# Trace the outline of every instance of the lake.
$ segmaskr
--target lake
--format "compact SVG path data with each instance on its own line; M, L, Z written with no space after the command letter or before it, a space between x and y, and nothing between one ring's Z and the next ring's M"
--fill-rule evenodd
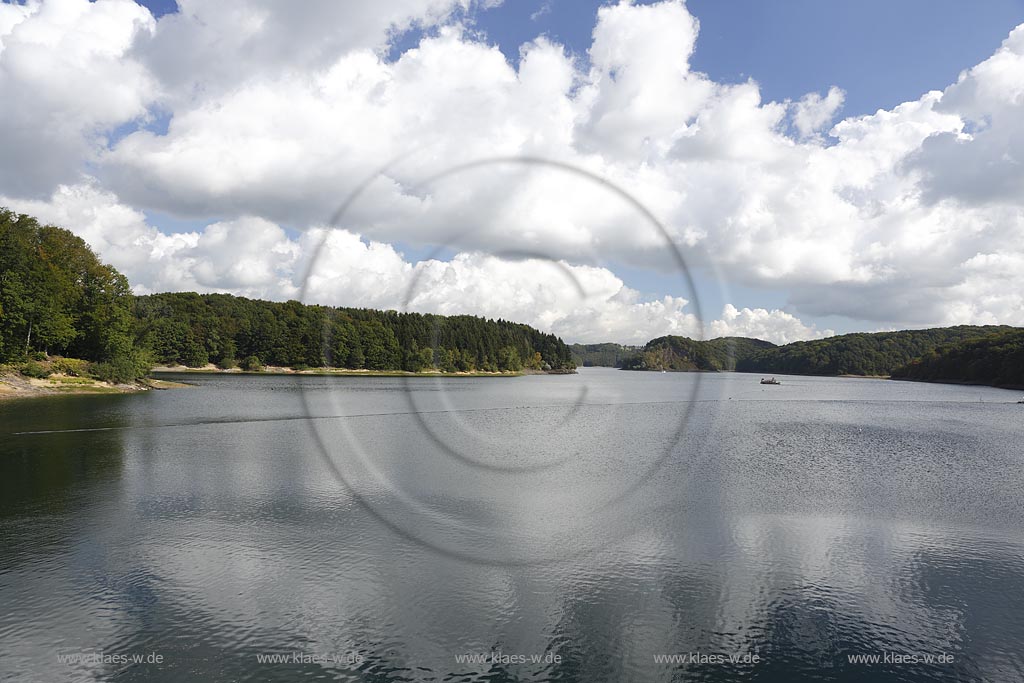
M0 679L31 681L341 680L346 681L1024 681L1024 410L1018 393L988 388L837 378L781 377L782 386L760 386L756 375L636 373L594 368L569 376L407 378L188 375L193 388L133 395L56 397L0 403Z

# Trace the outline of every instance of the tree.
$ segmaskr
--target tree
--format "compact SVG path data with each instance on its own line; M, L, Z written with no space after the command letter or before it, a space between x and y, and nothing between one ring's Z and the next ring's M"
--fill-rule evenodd
M366 359L361 345L357 342L351 349L346 367L350 369L361 369L365 367Z
M131 309L133 298L126 278L110 266L101 263L85 242L70 232L53 226L40 225L35 219L0 209L0 360L17 360L35 352L76 356L88 360L119 364L120 376L133 372L147 361L148 356L136 352Z

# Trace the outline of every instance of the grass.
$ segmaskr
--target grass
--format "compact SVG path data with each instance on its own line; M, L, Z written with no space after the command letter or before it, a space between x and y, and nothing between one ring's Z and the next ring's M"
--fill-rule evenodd
M54 387L58 392L77 393L104 394L119 394L126 393L116 387L97 385L92 385L76 384L74 385L56 386Z
M52 376L48 378L52 382L67 385L92 385L96 380L84 377L56 376Z

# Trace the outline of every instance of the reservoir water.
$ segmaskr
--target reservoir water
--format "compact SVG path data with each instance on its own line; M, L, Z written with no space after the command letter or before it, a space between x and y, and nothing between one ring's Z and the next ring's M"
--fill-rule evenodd
M783 377L781 386L761 386L756 375L649 373L584 368L578 375L505 378L432 378L188 375L192 388L132 395L60 397L0 402L0 679L24 681L906 681L1024 681L1024 409L1017 391L862 379Z

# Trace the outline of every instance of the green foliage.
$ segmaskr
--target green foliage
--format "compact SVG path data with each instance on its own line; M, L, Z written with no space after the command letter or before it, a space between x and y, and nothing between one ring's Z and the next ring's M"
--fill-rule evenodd
M365 366L365 355L360 344L356 344L351 350L348 356L347 361L339 366L351 369L363 369Z
M622 367L626 361L636 356L640 351L642 347L632 346L626 346L614 343L601 343L597 344L569 344L573 359L577 366L590 367Z
M375 370L516 371L526 366L559 371L576 367L569 349L559 338L518 323L467 316L443 316L305 305L298 302L266 302L218 294L177 293L134 297L124 276L99 261L84 241L64 229L40 225L35 219L0 209L0 362L21 362L33 356L62 355L96 362L92 372L112 381L129 381L148 372L151 362L202 367L211 362L230 368L237 358L246 358L243 367L256 370L264 364L295 367L332 367Z
M48 366L36 361L28 361L20 366L19 370L22 375L32 378L41 379L48 377L52 374L52 370Z
M736 371L782 374L833 375L889 375L924 379L943 378L990 383L1013 384L1018 376L1021 363L1009 350L1014 347L1012 333L1021 333L1017 328L1002 326L957 326L957 327L877 333L857 333L779 346L763 341L745 338L726 338L698 341L683 337L670 336L653 339L635 353L620 360L622 368L636 370L675 370ZM1000 335L1012 335L997 346L993 340L1004 338ZM607 353L613 349L601 348L594 351ZM590 345L594 347L606 347L614 345Z
M257 356L253 355L245 358L241 363L241 368L246 371L253 372L262 372L263 366L260 360Z
M122 384L135 381L147 376L153 365L152 353L147 350L130 349L115 356L110 360L94 364L91 368L90 374L97 379L111 383Z
M193 368L200 368L206 366L210 361L208 352L203 343L195 337L192 333L187 333L185 343L179 356L178 361L185 366Z
M640 351L622 360L621 367L631 370L713 371L734 371L738 364L760 352L775 348L770 342L754 339L735 337L726 337L703 341L677 336L666 336L651 340Z
M136 333L146 347L153 349L159 362L198 366L227 357L244 358L252 355L269 365L417 371L435 367L445 372L470 371L519 371L525 366L524 360L539 354L538 368L566 369L576 367L568 347L554 335L542 333L526 325L471 316L443 316L306 305L293 301L280 303L246 299L222 294L178 293L138 297L135 302Z
M921 357L893 370L892 376L897 378L936 381L949 381L1019 387L1024 386L1024 330L1016 330L991 334L935 348Z
M889 375L898 368L941 347L984 335L1011 331L1016 328L993 326L956 326L956 327L877 333L857 333L804 342L798 342L761 351L737 363L737 370L768 373L822 375Z
M51 363L51 367L54 373L62 374L73 377L84 377L90 374L90 363L81 359L67 358L56 358Z
M101 263L85 242L68 231L56 227L41 225L33 218L0 208L0 361L16 361L38 354L68 355L89 360L109 360L130 350L132 346L131 294L126 279L114 269Z
M498 368L517 372L523 370L523 362L516 347L506 346L499 350L498 357Z
M224 370L228 370L233 369L238 367L238 362L235 358L231 357L225 357L217 362L217 368Z

